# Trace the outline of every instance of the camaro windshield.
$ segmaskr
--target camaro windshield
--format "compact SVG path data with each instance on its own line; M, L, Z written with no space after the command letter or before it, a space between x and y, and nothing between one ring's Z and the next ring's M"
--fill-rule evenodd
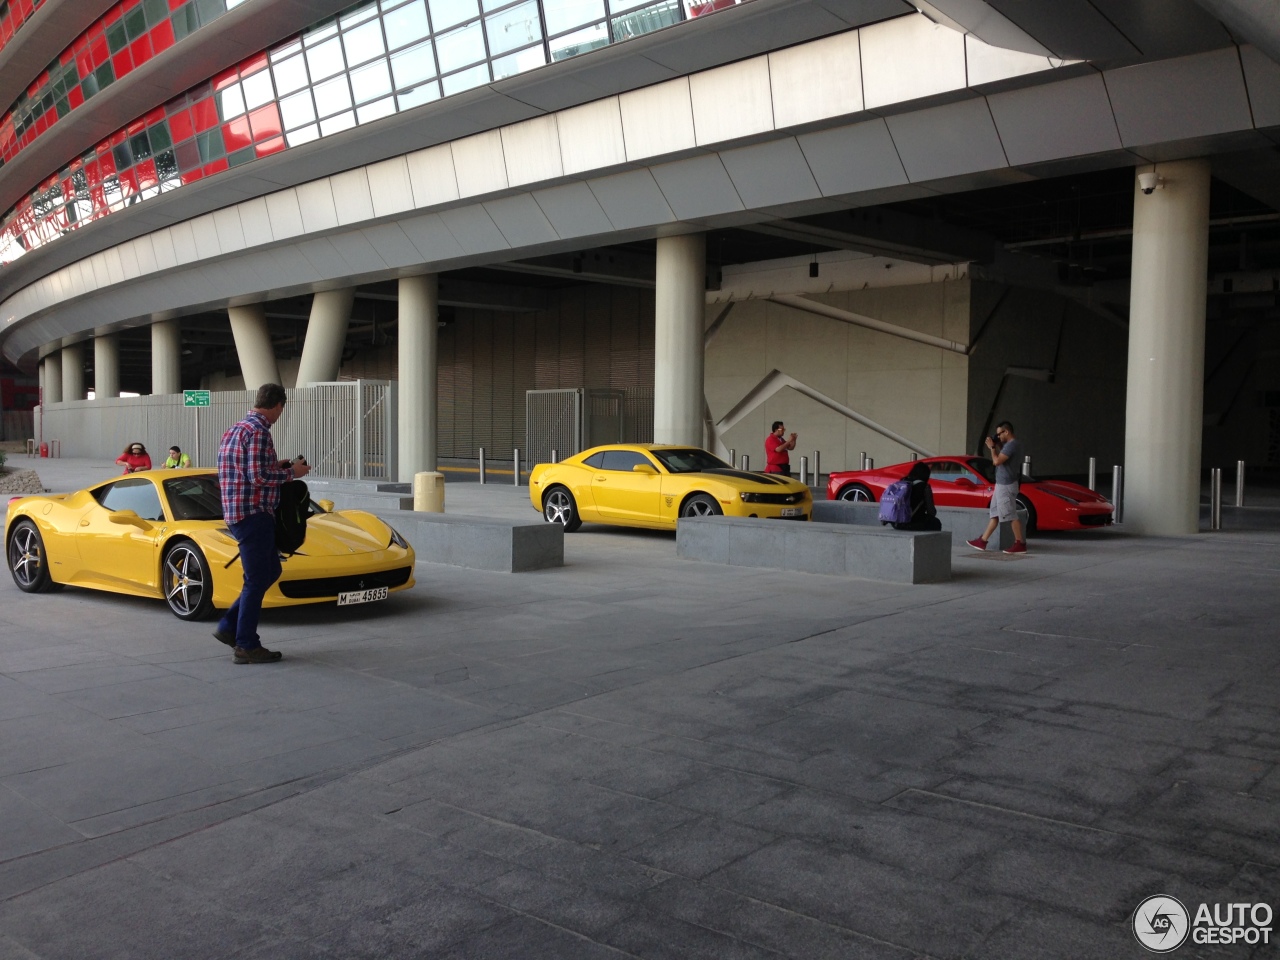
M653 450L649 451L673 474L699 472L718 469L731 469L730 465L704 450L696 448L679 449Z
M224 519L219 486L216 476L189 476L164 480L163 485L173 515L176 520L219 520Z

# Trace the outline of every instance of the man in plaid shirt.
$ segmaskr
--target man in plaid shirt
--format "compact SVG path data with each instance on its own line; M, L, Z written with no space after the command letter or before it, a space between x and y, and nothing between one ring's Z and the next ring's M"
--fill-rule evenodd
M275 511L279 504L282 483L307 475L310 468L305 462L279 460L269 431L282 414L286 398L283 386L269 382L258 389L253 409L223 435L218 452L217 467L224 517L231 534L239 544L244 583L240 596L220 620L213 636L234 648L235 664L266 663L280 660L283 654L262 647L257 631L263 597L283 571L275 543Z

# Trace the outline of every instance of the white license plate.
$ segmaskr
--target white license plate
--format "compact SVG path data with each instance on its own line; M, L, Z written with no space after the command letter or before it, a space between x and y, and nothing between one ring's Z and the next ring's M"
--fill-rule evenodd
M796 507L791 507L787 508L783 508L780 512L781 517L794 517L803 515L803 509Z
M389 591L387 587L380 587L367 589L339 593L337 602L338 606L358 604L382 600L388 597Z

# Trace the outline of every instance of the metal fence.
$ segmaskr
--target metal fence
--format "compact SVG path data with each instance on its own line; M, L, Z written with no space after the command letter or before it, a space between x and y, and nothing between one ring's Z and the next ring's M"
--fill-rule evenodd
M573 455L584 448L583 416L584 412L583 389L526 390L526 438L525 455L529 464L549 462L554 449L561 458Z
M548 461L553 450L563 459L590 447L611 443L648 443L653 441L653 412L654 400L652 388L609 388L537 390L526 391L526 452L530 464Z
M194 466L215 466L219 441L225 430L245 415L254 398L251 391L213 391L209 407L185 407L181 394L66 402L46 405L36 414L37 442L58 439L63 457L100 458L112 463L131 442L143 442L157 467L163 460L170 445L177 445L190 455ZM321 384L287 391L286 413L271 431L280 457L305 455L317 477L396 480L396 387L395 382L359 380Z

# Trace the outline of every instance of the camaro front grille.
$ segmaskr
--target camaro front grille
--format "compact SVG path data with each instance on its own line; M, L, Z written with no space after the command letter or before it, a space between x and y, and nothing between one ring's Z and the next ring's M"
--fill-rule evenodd
M334 596L343 592L381 587L390 588L400 586L407 582L411 574L411 568L406 566L402 568L356 575L310 579L284 580L279 583L280 592L286 597L293 599L304 599Z
M789 505L802 502L805 496L803 493L760 493L751 492L743 494L743 502L777 505Z

